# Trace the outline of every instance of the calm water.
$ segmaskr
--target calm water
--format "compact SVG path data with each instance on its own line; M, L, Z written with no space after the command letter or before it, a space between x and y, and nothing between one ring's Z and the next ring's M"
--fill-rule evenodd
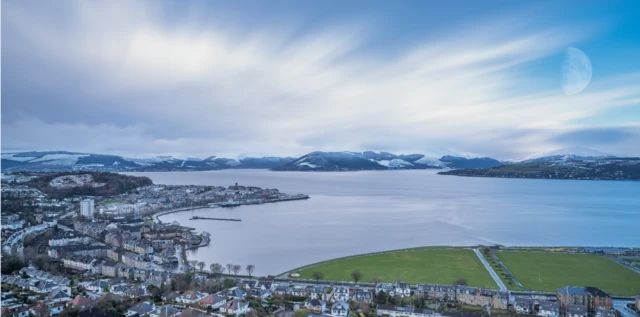
M310 200L231 208L205 209L172 214L161 217L164 222L174 221L212 233L211 245L192 252L188 258L211 263L256 264L256 274L275 274L310 263L358 253L427 245L470 245L482 243L493 243L506 245L621 246L640 246L640 182L536 180L514 179L470 178L437 175L435 171L391 171L332 173L274 172L263 170L226 170L206 172L131 173L150 177L157 184L230 185L236 183L278 189L283 192L310 194ZM189 221L192 215L241 218L243 222Z

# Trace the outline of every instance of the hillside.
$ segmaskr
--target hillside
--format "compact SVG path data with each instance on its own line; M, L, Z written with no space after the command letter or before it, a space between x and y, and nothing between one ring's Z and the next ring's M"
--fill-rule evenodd
M560 179L593 180L640 180L640 158L611 158L575 159L561 157L554 160L550 159L542 160L528 161L521 163L509 164L491 168L479 169L463 169L439 172L442 175L448 175L478 177L523 178Z
M139 187L152 185L153 183L150 178L145 177L131 176L114 173L98 172L83 172L79 173L69 172L63 173L49 173L27 181L23 184L37 189L53 198L64 198L72 196L111 196L121 194Z

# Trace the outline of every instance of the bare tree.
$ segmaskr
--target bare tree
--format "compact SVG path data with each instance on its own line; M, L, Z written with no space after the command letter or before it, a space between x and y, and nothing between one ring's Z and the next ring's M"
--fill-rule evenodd
M237 265L233 265L232 268L233 271L235 275L239 274L237 273L240 272L241 268L241 265L235 264Z
M223 271L224 270L222 265L218 263L212 263L211 265L210 263L210 268L211 274L218 275L216 274L221 274Z
M355 283L357 284L359 280L361 280L363 276L363 274L357 269L352 271L351 276Z
M202 272L206 264L202 261L200 261L199 263L198 261L198 266L201 272Z
M233 264L226 264L226 266L228 274L231 274L231 270L233 269Z
M189 263L191 267L195 270L196 266L198 265L198 261L196 260L190 260Z
M468 285L468 283L467 279L463 278L460 278L453 282L454 286L464 286Z
M255 265L251 264L249 264L246 266L246 270L249 276L251 277L253 272L255 269Z
M312 274L312 276L315 280L316 278L316 282L319 282L319 280L324 278L324 274L323 273L318 271L314 271Z

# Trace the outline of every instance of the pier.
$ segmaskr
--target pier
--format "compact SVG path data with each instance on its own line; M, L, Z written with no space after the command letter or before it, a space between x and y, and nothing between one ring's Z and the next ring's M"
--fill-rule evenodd
M189 220L210 220L227 221L241 221L241 219L222 218L204 217L194 216Z

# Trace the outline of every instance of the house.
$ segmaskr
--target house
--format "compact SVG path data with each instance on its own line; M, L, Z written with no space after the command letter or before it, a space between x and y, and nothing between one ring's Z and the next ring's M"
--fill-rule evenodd
M559 304L556 302L544 301L540 301L538 307L538 309L537 316L550 317L558 317L559 315Z
M244 289L248 290L256 288L256 286L258 282L254 280L243 280L239 283Z
M349 305L344 301L339 301L335 303L334 303L331 309L331 314L335 316L347 316L349 312Z
M517 313L522 314L530 314L535 308L535 302L532 298L526 297L516 297L513 306Z
M142 301L144 302L140 302L133 306L129 308L125 314L126 317L132 316L136 314L139 316L144 316L150 313L154 310L155 310L155 306L152 302L148 301Z
M25 304L13 304L11 305L3 305L1 313L2 316L13 317L28 317L30 312L28 306Z
M47 299L52 302L63 302L65 303L72 300L71 295L71 290L69 287L63 286L61 287L57 287L52 290L47 296Z
M81 310L86 307L90 306L93 302L92 300L86 297L79 296L67 303L68 308L69 307L73 307L77 308Z
M280 286L276 286L274 290L274 293L280 295L286 295L289 291L289 287L284 285L278 285Z
M218 293L218 295L233 299L237 299L240 300L245 298L246 296L246 292L242 289L238 287L233 287L222 291Z
M309 289L305 286L294 286L294 287L289 289L288 294L292 296L305 297L309 296L311 294L310 293Z
M598 288L594 287L586 287L585 290L588 296L588 303L587 307L590 312L595 312L602 308L606 310L612 310L612 300L610 295Z
M99 280L91 282L85 285L85 288L90 291L99 293L103 292L104 289L109 287L109 282L105 280Z
M201 300L208 296L208 294L195 291L185 291L181 296L176 299L176 301L187 304L192 304Z
M262 280L264 281L258 281L256 285L257 288L265 289L269 289L273 291L276 285L271 281L267 280Z
M616 317L616 315L615 311L610 309L606 309L601 307L596 312L596 317Z
M508 309L508 293L503 291L476 288L465 286L457 286L457 299L460 303L484 307L490 306L494 308L503 309Z
M135 270L134 271L134 279L141 281L145 281L148 279L149 275L149 271L144 269L137 269Z
M637 297L636 295L635 304L636 311L640 312L640 293Z
M257 296L263 299L266 299L271 296L272 292L271 290L267 289L262 289L264 290L259 290L257 294L254 295Z
M352 298L352 300L359 302L363 302L370 303L373 299L373 295L370 291L366 290L356 289Z
M336 287L333 292L332 301L336 302L341 301L348 301L350 298L349 289L346 287Z
M246 313L249 311L249 304L244 302L241 302L237 300L233 300L233 301L228 302L221 306L220 308L220 312L224 314L233 314L237 316L238 315Z
M400 282L402 281L396 281L395 284L395 292L394 296L406 297L411 296L411 292L410 283Z
M315 298L317 299L311 299L305 302L304 306L309 310L314 313L319 314L323 313L326 309L326 302L323 300L319 299Z
M454 286L440 285L422 284L418 284L416 289L419 296L438 300L443 301L453 301L455 298L456 289Z
M565 307L566 317L586 317L588 313L587 308L587 306L571 304L566 304Z
M160 307L156 307L153 311L149 313L149 317L172 317L176 316L181 313L181 311L171 305L165 305Z
M311 299L315 299L326 300L327 294L327 288L326 288L322 286L316 286L312 287L310 294Z
M211 294L203 298L199 301L196 303L200 306L204 308L210 308L215 309L219 308L227 302L226 297L215 294Z
M112 277L117 277L118 268L123 267L124 267L124 264L110 260L104 260L102 263L102 275Z
M186 308L186 309L181 312L181 313L176 316L179 317L211 317L212 315L206 313L208 312L192 308Z
M576 305L587 306L587 300L588 298L585 287L576 287L566 286L558 289L557 292L558 300L561 306L564 307L567 305Z
M376 313L378 316L393 317L431 317L435 316L435 312L430 310L424 309L416 309L409 307L405 307L389 305L377 305Z
M558 289L557 293L559 301L563 307L569 304L586 306L589 312L595 312L600 308L611 310L612 306L611 296L605 292L595 287L572 287L568 286Z
M376 285L376 294L380 292L381 291L391 296L394 296L395 292L395 287L393 284L389 283L380 283Z

